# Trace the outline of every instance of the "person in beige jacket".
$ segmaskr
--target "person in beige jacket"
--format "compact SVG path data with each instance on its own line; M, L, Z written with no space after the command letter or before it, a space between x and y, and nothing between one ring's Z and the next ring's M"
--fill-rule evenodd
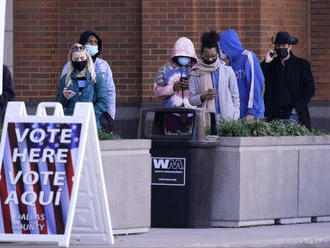
M202 52L202 60L192 67L189 76L189 101L191 105L200 107L216 113L217 119L232 120L239 119L240 113L240 105L238 88L235 74L232 68L219 59L218 37L220 37L214 30L203 34L201 39L202 43L201 54Z

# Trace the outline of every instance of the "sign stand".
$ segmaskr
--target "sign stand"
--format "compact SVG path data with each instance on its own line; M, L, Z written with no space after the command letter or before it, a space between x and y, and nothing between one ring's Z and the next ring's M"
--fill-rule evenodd
M0 153L1 168L0 189L0 241L10 241L57 242L59 246L69 247L69 244L80 245L103 245L114 244L103 170L93 106L91 103L77 103L73 116L64 116L61 103L39 103L36 116L27 116L24 102L8 102L1 140ZM47 115L46 108L54 109L53 115Z

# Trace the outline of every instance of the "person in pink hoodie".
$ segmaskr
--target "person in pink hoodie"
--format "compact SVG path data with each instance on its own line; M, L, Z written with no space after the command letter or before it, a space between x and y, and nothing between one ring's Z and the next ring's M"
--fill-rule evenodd
M197 58L194 46L191 40L185 37L181 37L176 41L172 50L172 54L169 62L162 66L159 70L156 77L154 84L153 90L155 95L162 98L164 107L178 107L195 108L188 102L189 92L189 85L188 78L189 72L192 66L197 63Z

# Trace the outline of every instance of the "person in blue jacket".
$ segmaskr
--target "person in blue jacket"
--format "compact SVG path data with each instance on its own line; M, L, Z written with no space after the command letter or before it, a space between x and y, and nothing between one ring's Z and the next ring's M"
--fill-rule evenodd
M264 76L258 59L254 52L244 49L242 46L237 33L235 30L226 30L220 34L219 45L220 55L221 59L229 59L230 63L229 64L233 69L236 75L239 92L240 102L240 118L248 120L260 118L264 118L264 102L263 98Z
M94 106L94 109L96 120L98 130L101 128L99 118L103 113L107 111L109 105L105 84L102 76L95 73L93 61L86 48L80 44L74 44L69 51L68 60L68 72L61 79L57 92L56 101L60 102L63 106L65 116L73 114L76 102L92 102Z
M84 45L92 58L94 63L94 68L96 73L102 75L106 87L106 91L108 98L109 103L108 108L108 112L113 120L115 120L116 106L116 90L111 69L107 61L100 58L99 57L102 50L102 41L98 35L92 31L86 31L81 34L78 43ZM61 77L68 72L69 64L70 63L66 63L62 70Z

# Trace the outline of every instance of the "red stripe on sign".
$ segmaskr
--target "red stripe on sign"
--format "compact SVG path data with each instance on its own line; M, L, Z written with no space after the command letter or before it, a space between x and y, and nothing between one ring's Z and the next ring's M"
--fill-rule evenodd
M55 203L53 200L53 205L55 220L57 232L57 234L64 234L64 229L63 216L61 208L61 205L55 205ZM53 174L49 176L51 191L55 192L54 193L55 196L56 194L56 193L59 188L59 187L54 185L54 176L56 171L56 167L55 163L50 162L47 160L48 171L52 171L53 173Z
M34 193L35 191L37 195L37 199L35 203L36 211L38 215L39 233L42 234L48 234L46 219L41 217L46 215L45 214L44 206L40 204L39 200L40 198L41 184L40 180L40 175L37 163L30 163L31 172L32 171L34 171L38 173L39 177L39 179L37 183L33 185L33 187ZM43 226L42 230L41 227L41 226Z
M71 150L69 149L68 153L68 157L66 169L67 185L68 187L69 199L71 199L71 195L73 183L73 179L74 173L72 159Z
M8 197L5 173L4 168L4 164L2 163L1 173L0 188L0 192L1 204L4 226L5 233L13 233L11 216L9 204L4 205L5 200Z
M22 202L21 197L24 191L24 187L23 178L22 175L16 185L16 189L17 195L19 202L19 207L20 215L24 214L26 217L28 214L27 206ZM18 148L18 143L15 131L15 123L8 123L8 132L11 154L13 154L14 148ZM13 162L13 172L14 178L16 177L17 173L17 172L22 170L22 167L20 162L20 158L18 158L17 162ZM21 218L21 223L23 227L28 225L29 223L28 218ZM30 234L30 231L23 228L22 231L23 234Z

